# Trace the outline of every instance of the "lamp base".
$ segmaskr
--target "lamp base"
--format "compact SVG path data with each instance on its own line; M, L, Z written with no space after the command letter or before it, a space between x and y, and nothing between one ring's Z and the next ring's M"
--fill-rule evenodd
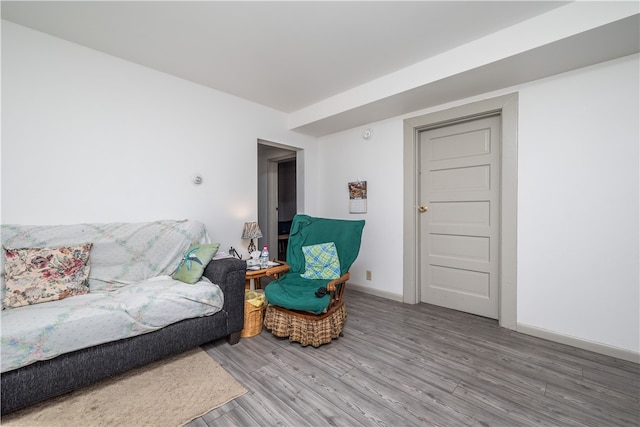
M250 239L250 242L248 247L248 251L251 256L251 253L257 250L257 248L253 241L253 239Z

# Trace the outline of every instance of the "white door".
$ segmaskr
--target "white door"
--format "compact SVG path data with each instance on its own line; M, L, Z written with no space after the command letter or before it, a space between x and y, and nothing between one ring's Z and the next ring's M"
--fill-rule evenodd
M498 318L499 289L500 171L500 116L493 116L423 131L420 134L420 198L421 301L491 318Z

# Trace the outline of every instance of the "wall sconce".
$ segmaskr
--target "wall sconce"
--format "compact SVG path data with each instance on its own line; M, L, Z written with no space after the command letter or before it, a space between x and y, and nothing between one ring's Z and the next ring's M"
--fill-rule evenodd
M242 239L250 239L250 243L248 248L249 254L257 250L256 246L253 240L255 238L259 238L263 237L262 233L257 223L258 222L245 222L242 235Z

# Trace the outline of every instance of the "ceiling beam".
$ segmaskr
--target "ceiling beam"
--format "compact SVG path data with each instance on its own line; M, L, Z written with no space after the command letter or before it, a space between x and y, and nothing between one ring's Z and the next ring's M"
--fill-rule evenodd
M554 10L386 76L337 95L290 114L289 129L314 136L322 136L464 98L519 84L640 52L640 5L636 2L617 2L613 8L610 2L577 2Z

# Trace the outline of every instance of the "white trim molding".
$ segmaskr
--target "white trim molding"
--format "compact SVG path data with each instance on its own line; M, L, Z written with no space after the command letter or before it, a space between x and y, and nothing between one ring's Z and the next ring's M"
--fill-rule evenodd
M605 355L635 363L640 364L640 353L625 349L566 335L529 325L517 323L517 332L559 343Z
M350 289L367 294L376 296L395 301L399 302L403 302L403 298L401 294L398 294L381 290L375 289L367 286L351 283L353 282L348 282L348 285L347 289Z

